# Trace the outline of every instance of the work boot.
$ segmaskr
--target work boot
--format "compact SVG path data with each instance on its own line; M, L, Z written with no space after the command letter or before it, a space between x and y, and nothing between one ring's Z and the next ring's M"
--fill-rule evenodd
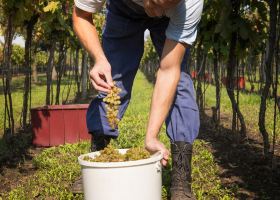
M91 152L99 151L105 149L103 148L107 147L110 142L112 138L112 136L102 135L94 135L91 139Z
M108 136L101 134L103 135L92 135L91 142L91 149L90 147L91 152L99 151L102 150L109 144L112 137ZM83 183L82 176L81 176L73 183L72 188L72 193L76 194L80 194L83 193Z
M171 180L171 186L170 190L171 196L171 200L195 200L195 198L192 193L191 188L191 164L192 150L192 146L190 143L184 142L175 142L171 144L172 163Z

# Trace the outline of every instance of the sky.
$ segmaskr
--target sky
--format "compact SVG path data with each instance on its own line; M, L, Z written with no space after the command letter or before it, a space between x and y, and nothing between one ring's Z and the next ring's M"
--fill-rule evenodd
M25 45L25 41L23 37L21 36L15 36L17 37L13 40L13 44L16 44L21 46L22 47L26 46ZM146 30L144 35L145 41L147 38L150 34L148 30ZM0 43L4 43L4 37L2 36L0 36Z
M16 44L21 46L22 47L26 46L25 45L25 42L23 37L22 36L18 36L13 40L13 44ZM3 43L4 43L4 37L2 36L0 36L0 42Z

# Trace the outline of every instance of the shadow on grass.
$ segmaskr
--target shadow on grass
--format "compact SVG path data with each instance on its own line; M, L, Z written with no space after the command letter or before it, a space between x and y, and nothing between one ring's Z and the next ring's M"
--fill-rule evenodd
M233 189L237 199L271 199L275 200L280 198L280 168L280 156L275 156L275 163L278 163L278 167L272 168L271 166L271 162L264 158L262 144L258 141L252 138L242 142L239 142L236 136L230 129L220 126L216 129L211 117L204 114L201 117L201 128L199 138L209 142L212 148L215 159L221 169L219 175L221 179L223 186L229 188Z
M256 139L252 138L252 137L245 141L240 142L235 134L231 130L220 125L217 129L211 118L205 114L202 114L201 119L201 123L199 139L204 140L210 144L215 160L219 166L220 170L219 176L222 182L223 187L231 189L234 193L237 199L267 199L276 200L280 199L280 156L275 156L274 161L277 167L271 168L271 161L264 159L263 152L262 143ZM149 82L154 83L155 81L155 64L151 62L143 66L141 70L145 75ZM232 121L230 117L225 116L227 122ZM253 93L250 91L244 91L244 93ZM169 186L168 180L164 185ZM276 150L280 151L280 147ZM280 104L280 97L279 99L279 106Z
M32 159L28 153L28 149L32 146L32 134L30 129L28 132L24 132L20 131L12 136L6 137L1 137L0 142L0 173L1 173L4 167L13 168L17 167L19 164L26 160L28 160Z
M31 123L25 131L21 130L17 130L17 131L14 135L10 135L8 132L2 136L0 134L0 174L4 167L12 168L17 166L21 163L26 160L31 160L32 158L28 152L29 148L34 147L33 141L37 137L32 133L32 128L35 130L44 128L44 132L49 132L49 127L45 128L49 122L50 114L50 110L49 110L42 107L30 112L33 120L32 123L33 123L31 128ZM78 94L73 100L72 104L89 103L92 98L93 97L89 97L85 99L81 99ZM47 133L40 136L40 143L44 142L48 144L46 146L51 145ZM92 91L87 94L93 96L96 95ZM78 123L77 121L74 122Z

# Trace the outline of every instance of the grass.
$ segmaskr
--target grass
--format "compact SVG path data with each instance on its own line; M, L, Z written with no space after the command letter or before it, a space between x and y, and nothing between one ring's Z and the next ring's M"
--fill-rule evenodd
M21 159L26 150L31 144L31 140L32 134L15 134L12 139L8 142L2 138L4 130L4 106L2 106L0 110L0 162L4 163L9 160L10 157L17 157L17 159ZM24 76L20 76L12 78L12 89L11 87L13 102L13 106L15 122L15 127L20 127L20 123L22 107L24 87ZM41 74L38 78L38 84L32 84L32 103L31 107L35 107L44 105L46 96L46 76ZM68 77L66 78L64 77L61 84L61 91L60 102L65 100L69 82ZM76 86L73 81L69 97L69 101L75 97L76 90ZM3 87L4 86L0 85L0 105L4 105L4 100ZM56 90L56 81L53 81L53 93L55 96Z
M13 104L15 123L16 127L19 127L22 109L23 98L24 86L24 79L23 75L18 77L14 77L12 81L12 89L11 87L12 92ZM38 84L32 84L32 94L31 107L41 106L44 105L46 96L46 76L41 74L38 78L39 82ZM3 133L4 125L4 103L5 101L3 92L3 87L1 84L0 89L1 93L0 94L0 105L2 105L0 111L0 137ZM63 90L65 86L65 90L64 95L60 95L60 101L65 100L66 96L67 86L69 81L68 78L63 78L61 86L61 93ZM75 96L76 90L76 86L73 80L73 83L71 91L69 97L69 99L73 99ZM53 84L53 93L55 96L56 92L56 81L54 81Z
M71 184L80 174L80 168L77 162L77 156L84 153L88 152L90 144L87 142L75 144L68 144L63 146L46 149L39 155L32 160L38 169L36 173L30 177L28 181L24 183L19 182L18 186L11 191L3 194L2 199L19 199L23 200L28 199L83 199L83 195L74 195L70 192ZM135 146L142 146L143 144L152 90L152 85L148 83L142 73L138 73L136 79L134 86L131 103L123 119L120 124L120 136L117 141L114 141L113 146L120 148L127 148ZM197 140L194 146L193 167L193 189L198 200L211 199L221 199L225 200L234 198L232 192L222 187L218 174L218 167L214 160L213 156L208 149L208 145L205 141ZM163 200L167 199L170 181L170 166L163 171ZM160 134L160 139L169 148L169 141L165 133L165 128L163 127Z
M261 97L259 95L255 94L251 94L241 93L240 91L240 107L241 111L244 116L246 125L250 127L251 130L258 133L259 131L258 126L259 110L261 101ZM272 139L273 132L273 128L274 106L274 101L273 99L269 99L267 100L266 123L266 127L271 139ZM232 117L232 113L231 104L226 91L223 87L221 94L221 113L224 113ZM206 105L210 107L215 105L216 100L215 93L215 86L211 85L210 84L206 91ZM278 141L280 140L279 136L280 130L280 118L278 113L278 116L276 124L277 125L276 130L276 134L278 137Z
M256 82L253 82L252 85L254 85L254 91L258 93L259 91L260 84ZM251 90L251 84L247 80L246 78L247 83L246 81L245 88L248 92L249 91ZM277 96L280 96L280 89L278 85ZM271 85L270 92L270 94L273 94L273 90ZM265 84L263 82L263 88ZM279 79L280 81L280 78Z

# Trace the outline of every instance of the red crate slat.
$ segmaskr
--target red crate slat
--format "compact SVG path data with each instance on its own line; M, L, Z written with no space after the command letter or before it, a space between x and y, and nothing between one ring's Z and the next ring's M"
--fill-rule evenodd
M87 140L92 137L87 133L86 120L86 115L88 104L73 104L71 105L57 105L45 106L31 109L31 119L33 130L34 135L33 144L37 146L54 146L61 145L67 143L73 143L77 142L81 140Z
M37 146L50 146L50 142L49 123L49 111L47 110L31 110L31 120L33 132L34 135L33 144Z
M64 134L65 136L65 132L64 125L65 127L64 121L63 110L54 110L50 112L50 146L55 146L60 145L65 143L65 139Z
M88 130L86 124L86 116L87 110L80 110L79 113L79 122L80 134L79 139L82 140L87 140L91 138L91 136L88 132Z
M79 134L80 130L79 125L79 117L77 114L78 111L76 110L64 110L64 114L65 132L65 142L68 143L74 143L78 141L79 141ZM84 123L86 123L85 121Z

